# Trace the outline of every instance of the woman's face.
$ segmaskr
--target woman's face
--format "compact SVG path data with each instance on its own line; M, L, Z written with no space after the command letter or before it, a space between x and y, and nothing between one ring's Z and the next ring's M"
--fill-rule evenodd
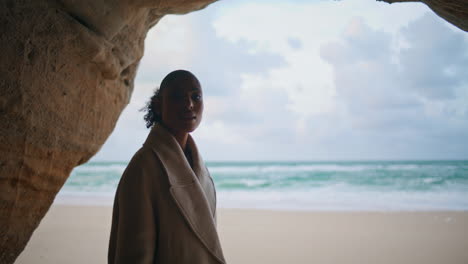
M203 105L202 90L198 80L193 77L185 77L173 82L172 85L163 90L161 95L160 110L162 123L174 134L189 133L195 130L201 122L203 111Z

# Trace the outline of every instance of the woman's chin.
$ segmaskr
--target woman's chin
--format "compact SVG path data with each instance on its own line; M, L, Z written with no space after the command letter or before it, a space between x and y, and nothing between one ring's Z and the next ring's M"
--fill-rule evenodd
M190 123L179 126L177 129L172 130L175 131L176 131L184 133L190 133L196 130L198 126L198 124Z
M188 133L190 133L194 131L198 128L199 124L200 123L196 121L198 120L190 120L192 121L185 122L180 128Z
M194 125L186 128L187 133L190 133L196 130L198 126L198 124L196 125Z

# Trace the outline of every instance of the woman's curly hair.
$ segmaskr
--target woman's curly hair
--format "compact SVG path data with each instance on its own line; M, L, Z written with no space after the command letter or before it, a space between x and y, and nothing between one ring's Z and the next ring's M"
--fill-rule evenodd
M144 119L146 123L146 128L151 128L154 124L158 123L162 120L161 119L160 115L156 112L155 105L154 103L161 93L161 89L157 87L153 95L143 108L139 110L147 113L144 115Z
M175 70L168 74L162 81L160 87L156 89L153 95L143 108L139 110L145 112L144 119L146 123L146 127L149 128L153 127L157 123L161 122L161 117L156 108L155 102L161 97L162 91L170 87L173 82L178 79L183 78L193 78L197 79L194 74L186 70Z

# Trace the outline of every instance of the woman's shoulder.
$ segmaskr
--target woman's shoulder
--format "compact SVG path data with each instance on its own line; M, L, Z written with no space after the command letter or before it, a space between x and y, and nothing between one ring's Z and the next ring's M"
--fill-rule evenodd
M157 161L159 161L159 159L155 152L149 147L145 146L143 146L138 150L136 152L131 159L130 163L134 162L139 163L151 163Z
M152 150L144 147L143 147L137 151L131 159L123 173L118 185L116 193L116 199L121 204L128 204L136 199L149 199L154 202L156 198L166 186L165 173L158 158Z
M150 148L143 146L135 153L126 168L124 174L131 174L146 175L148 174L153 175L158 175L162 172L163 168L161 162L159 158L154 151Z

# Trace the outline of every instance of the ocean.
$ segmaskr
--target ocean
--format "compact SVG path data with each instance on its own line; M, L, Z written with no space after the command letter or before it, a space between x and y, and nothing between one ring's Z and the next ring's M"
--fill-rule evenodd
M468 210L468 161L329 161L325 162L207 162L206 164L215 183L219 208L245 208L287 210L375 211L418 211L441 210ZM117 185L127 163L123 162L90 162L74 169L71 175L57 197L55 203L92 204L112 204Z

